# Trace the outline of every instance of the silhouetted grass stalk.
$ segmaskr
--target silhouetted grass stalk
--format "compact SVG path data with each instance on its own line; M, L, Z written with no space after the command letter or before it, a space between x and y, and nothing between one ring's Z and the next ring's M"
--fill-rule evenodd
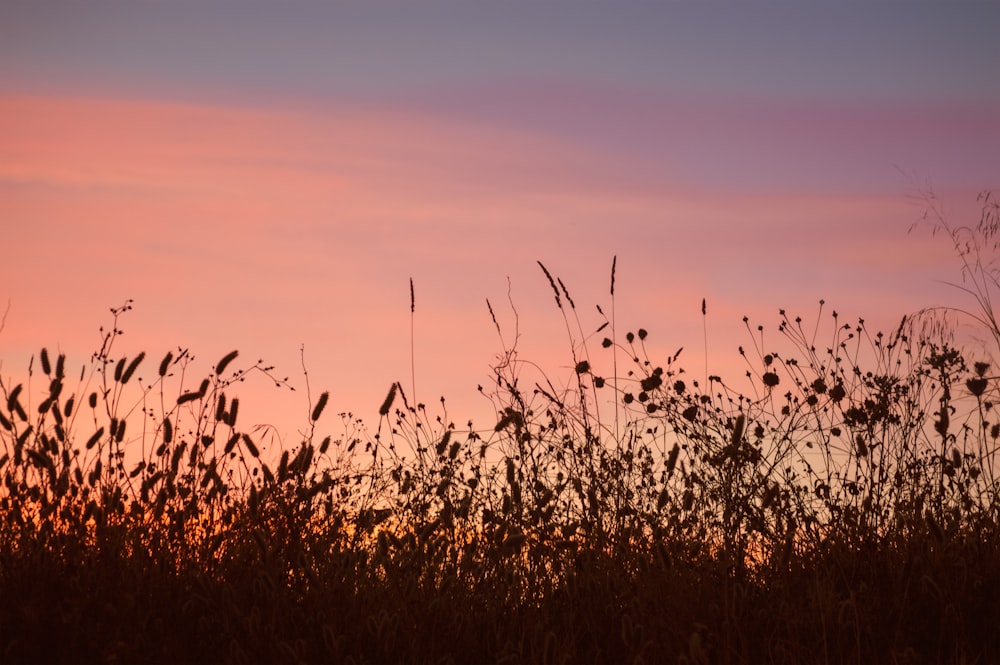
M780 311L776 332L746 320L746 390L712 374L692 381L674 354L661 353L647 329L615 330L615 260L611 261L611 319L601 310L590 334L564 283L541 264L566 328L572 366L552 372L520 357L517 308L510 338L486 301L502 345L485 395L495 407L497 421L484 429L454 427L443 402L436 418L416 399L413 284L411 280L411 394L394 381L381 405L374 435L351 413L337 414L338 436L321 434L330 417L329 391L313 400L302 349L307 411L300 442L289 449L271 428L243 428L236 385L255 375L290 390L263 361L241 367L238 352L227 353L200 379L187 349L167 353L157 366L143 353L128 358L114 354L120 319L132 302L112 310L113 324L77 380L70 380L64 355L38 354L43 386L34 383L36 359L30 358L27 383L0 378L0 593L13 601L0 606L4 661L515 661L857 662L997 660L1000 583L996 404L998 389L990 357L958 348L945 310L929 309L904 318L892 334L874 333L821 307L812 325ZM959 254L979 280L971 290L981 308L991 307L988 261ZM600 403L615 405L614 425L601 419ZM995 333L991 311L973 319Z

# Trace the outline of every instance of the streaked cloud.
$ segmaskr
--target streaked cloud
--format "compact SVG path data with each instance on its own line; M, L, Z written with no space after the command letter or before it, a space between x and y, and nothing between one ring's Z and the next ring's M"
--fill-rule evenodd
M541 259L564 280L578 304L584 335L601 324L593 305L607 306L610 257L619 256L618 325L648 327L666 352L701 346L700 298L710 299L713 354L725 359L738 343L742 314L769 315L783 306L811 311L821 296L862 313L873 310L893 325L902 313L925 303L941 266L924 264L932 238L905 234L918 212L904 198L910 183L888 165L885 190L857 192L848 184L818 188L737 186L749 162L721 159L711 178L651 171L647 157L610 149L588 136L473 114L460 117L426 108L349 104L312 107L202 105L109 97L7 96L1 100L0 185L13 244L19 249L3 267L13 307L4 335L6 366L46 343L88 358L106 308L135 297L123 348L155 352L186 345L209 359L238 347L248 356L264 356L294 378L299 372L299 346L305 344L314 387L331 387L336 407L371 414L390 382L408 377L410 362L408 278L417 282L416 361L423 402L447 395L459 420L488 407L473 389L486 380L499 343L483 302L489 296L509 335L514 315L505 305L509 275L525 354L555 369L569 364L566 331L535 261ZM662 157L676 165L706 137L697 134ZM766 164L779 171L799 168L772 153ZM831 152L814 163L838 160L836 137L822 138ZM632 142L657 127L624 127ZM735 150L712 142L722 156ZM796 147L774 144L779 155ZM788 132L792 144L804 134Z

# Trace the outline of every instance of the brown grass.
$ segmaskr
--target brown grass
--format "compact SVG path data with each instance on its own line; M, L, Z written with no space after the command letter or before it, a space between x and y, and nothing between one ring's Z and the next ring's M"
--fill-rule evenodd
M906 318L888 335L821 309L812 324L781 312L774 343L747 320L745 389L714 375L695 381L678 365L679 353L660 355L646 330L615 332L613 266L611 316L586 335L566 285L542 266L566 325L573 362L567 376L551 376L507 345L493 306L489 307L503 347L492 378L495 425L464 429L410 401L397 381L389 388L374 436L352 413L335 416L340 436L322 435L328 392L309 404L307 433L297 447L270 458L261 452L270 432L240 428L236 384L255 373L284 386L262 362L225 373L239 357L232 351L198 380L186 349L165 355L152 382L141 379L142 354L128 358L113 355L122 308L79 379L65 375L66 358L38 354L45 386L0 382L0 659L9 662L776 662L994 662L1000 660L1000 531L998 527L997 382L985 350L969 353L956 346L948 313L932 309Z

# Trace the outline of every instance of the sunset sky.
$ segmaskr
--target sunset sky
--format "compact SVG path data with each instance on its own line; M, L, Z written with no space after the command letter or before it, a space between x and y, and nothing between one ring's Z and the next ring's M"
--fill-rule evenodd
M700 303L707 298L708 359L712 373L741 375L737 346L746 342L744 314L775 340L778 308L814 319L821 297L848 321L863 315L872 327L894 328L902 315L928 305L964 303L961 293L939 282L960 277L948 244L924 227L907 232L924 210L913 196L930 187L954 224L978 221L977 193L1000 185L1000 4L989 2L612 3L608 2L269 2L194 0L147 2L3 0L0 11L0 313L11 303L0 338L0 376L23 380L29 357L43 346L64 351L77 369L97 348L111 308L133 298L118 353L150 353L140 374L152 379L163 352L190 347L200 375L233 348L246 363L263 357L300 392L277 391L264 380L244 388L243 426L269 421L294 440L307 421L300 352L303 345L313 394L331 391L331 412L352 411L375 428L378 407L393 380L411 391L410 278L415 282L415 366L417 398L431 406L445 395L451 420L492 428L490 404L476 392L501 346L485 303L489 297L509 344L518 324L520 352L564 382L571 364L566 330L538 260L567 284L586 333L603 323L595 304L609 312L611 259L617 255L616 316L619 331L647 328L651 352L664 357L684 346L680 364L700 377L706 360Z

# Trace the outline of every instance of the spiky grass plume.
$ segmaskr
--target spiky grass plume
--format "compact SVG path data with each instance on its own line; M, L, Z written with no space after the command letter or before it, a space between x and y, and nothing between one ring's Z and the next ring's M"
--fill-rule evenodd
M256 372L289 389L263 363L237 370L233 352L199 375L193 356L183 348L165 355L152 382L141 376L143 353L125 358L115 348L123 305L78 382L65 375L65 358L39 353L43 384L0 382L0 594L18 601L0 605L0 653L10 661L432 661L943 662L1000 661L995 630L1000 611L989 599L1000 593L996 401L993 360L955 345L950 321L932 311L908 317L888 335L820 307L814 324L781 312L776 326L747 324L747 383L709 376L703 385L689 379L674 351L641 326L616 335L616 258L611 270L611 317L589 322L563 282L542 266L567 327L571 363L544 369L517 356L519 329L505 338L492 304L487 307L504 345L486 395L496 406L496 423L457 429L444 411L435 419L395 381L379 409L379 430L373 437L351 413L331 418L329 391L309 403L300 440L282 439L270 427L245 427L237 421L238 383ZM614 400L615 429L601 421L596 404ZM316 427L342 427L313 446ZM604 337L599 350L586 348L595 333ZM619 369L619 350L631 363Z

